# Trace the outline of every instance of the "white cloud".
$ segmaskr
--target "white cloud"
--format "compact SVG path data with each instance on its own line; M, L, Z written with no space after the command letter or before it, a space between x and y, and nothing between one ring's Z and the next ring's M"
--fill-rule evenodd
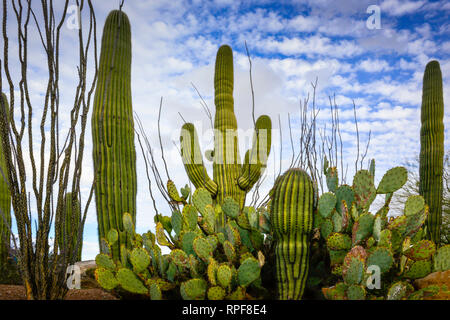
M288 28L298 32L310 32L316 30L317 27L321 25L321 21L316 17L312 16L308 16L298 15L288 21L287 26Z
M314 57L318 55L323 56L339 57L340 58L353 56L353 57L362 53L363 49L355 44L353 41L347 40L340 40L335 43L329 38L318 35L314 35L307 37L283 37L280 41L271 37L258 41L257 45L262 51L280 53L284 55L305 55L308 57Z
M383 12L393 16L399 16L411 13L413 13L423 6L425 3L425 1L393 0L386 0L382 2L380 6Z
M358 68L367 72L376 72L387 71L391 69L387 61L383 60L373 59L367 59L362 61L357 65L360 67Z

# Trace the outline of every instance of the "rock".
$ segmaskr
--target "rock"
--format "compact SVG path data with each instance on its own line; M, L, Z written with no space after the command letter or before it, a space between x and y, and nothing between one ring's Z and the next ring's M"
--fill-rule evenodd
M82 275L88 270L94 268L96 268L96 264L95 260L90 260L86 261L81 261L74 264L76 265L80 268L81 274Z
M441 272L436 272L432 273L425 277L420 279L417 279L415 282L416 288L420 289L428 287L432 285L440 285L438 286L446 285L450 290L450 270L445 271Z

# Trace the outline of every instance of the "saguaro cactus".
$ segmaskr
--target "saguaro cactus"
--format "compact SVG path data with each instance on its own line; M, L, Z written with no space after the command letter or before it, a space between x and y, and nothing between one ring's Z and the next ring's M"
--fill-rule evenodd
M67 193L65 198L66 206L66 212L65 221L64 225L61 225L61 236L59 244L60 250L66 250L69 252L72 250L67 250L70 246L75 249L77 245L79 232L83 232L80 228L81 220L81 209L80 204L78 198L75 198L75 204L73 201L72 193ZM82 240L78 247L76 261L81 261L82 245Z
M92 121L93 147L93 160L96 179L95 194L98 224L99 240L105 237L110 229L119 230L119 239L112 248L114 257L119 257L119 245L127 243L127 237L122 224L122 217L125 212L130 213L134 223L136 218L136 194L137 190L136 175L136 154L134 140L134 126L131 96L131 32L129 20L124 12L116 10L110 13L106 20L103 32L98 81L95 94Z
M222 203L225 197L229 196L239 203L241 208L244 206L246 193L250 190L259 179L266 165L271 145L271 119L265 115L257 118L252 148L246 152L243 165L240 158L237 131L237 123L234 111L233 88L233 57L232 50L228 45L224 45L219 48L216 58L214 82L216 110L214 124L214 151L208 151L210 157L213 161L213 180L211 180L204 166L195 128L192 123L183 124L180 140L184 165L189 178L197 189L202 187L207 189L218 203Z
M314 188L312 180L306 172L300 169L295 168L287 171L279 177L272 191L271 211L271 222L274 234L276 262L276 271L279 299L284 300L300 300L303 294L309 270L309 245L312 228L313 218L314 196Z
M419 192L424 198L430 209L427 224L428 237L436 243L440 243L440 229L442 221L443 170L444 148L444 125L443 121L444 111L443 94L442 77L439 62L434 60L428 63L425 69L423 80L422 105L421 108L421 123L422 123L420 135L421 139L420 158L420 166L419 173L420 177L419 186Z
M3 148L0 138L0 206L0 268L6 261L8 256L10 235L9 226L11 226L11 196L8 185L6 181L8 172L6 172L6 167ZM2 93L0 98L3 100L3 104L8 110L8 103L6 95ZM0 102L0 108L3 106Z

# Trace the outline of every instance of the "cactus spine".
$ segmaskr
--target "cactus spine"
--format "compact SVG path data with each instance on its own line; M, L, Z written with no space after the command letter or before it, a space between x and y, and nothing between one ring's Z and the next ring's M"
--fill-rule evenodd
M67 193L65 198L66 208L66 212L65 221L64 225L61 225L61 236L59 244L61 251L71 252L71 250L66 250L71 246L75 249L77 245L78 239L78 232L82 232L82 229L80 229L81 222L81 209L80 204L78 198L73 198L73 193ZM81 261L82 245L82 240L78 247L76 258L76 261ZM75 202L72 201L75 200Z
M275 242L276 266L276 270L279 298L283 300L300 300L303 294L309 270L309 243L313 220L314 194L314 187L311 179L306 172L300 169L290 169L280 177L274 187L271 205L271 219Z
M421 108L421 133L420 166L419 173L420 177L419 186L419 192L424 198L430 209L429 216L427 222L427 229L428 237L436 243L440 243L440 228L442 221L442 204L443 182L444 135L444 125L443 121L444 111L443 94L442 77L439 62L434 60L428 63L425 69L423 80L422 105Z
M128 17L123 11L115 10L110 13L106 20L103 32L98 81L95 94L92 121L93 143L93 158L96 183L95 192L99 237L99 241L106 236L110 229L115 229L119 231L119 239L112 248L114 257L118 259L120 245L127 243L127 236L122 224L122 215L126 212L130 213L134 223L136 218L136 193L137 189L136 176L136 154L134 140L134 127L131 98L131 30Z
M246 194L261 177L262 171L265 167L271 144L271 121L269 117L264 115L257 119L253 141L253 147L247 152L242 166L240 158L237 131L237 123L234 111L233 88L233 55L232 50L228 45L224 45L219 48L216 58L214 82L216 111L214 122L214 149L210 154L213 161L213 181L209 176L204 166L195 128L191 122L183 125L180 138L183 160L187 174L196 188L202 187L208 190L217 203L222 204L225 197L229 196L239 203L241 210L244 206Z
M6 262L8 256L9 246L10 233L9 226L11 226L11 196L8 185L7 181L7 175L5 159L4 154L4 150L1 139L0 140L0 206L0 269ZM8 103L6 95L2 93L1 96L4 106L7 109L4 111L8 112ZM3 106L0 104L0 108Z

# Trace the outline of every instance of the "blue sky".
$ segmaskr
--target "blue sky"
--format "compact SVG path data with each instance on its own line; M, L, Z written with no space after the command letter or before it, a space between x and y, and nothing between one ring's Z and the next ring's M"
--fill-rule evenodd
M335 94L340 113L342 136L345 148L344 157L349 166L348 177L352 177L356 152L352 98L356 104L361 140L364 145L370 130L372 134L367 159L375 158L377 163L377 181L387 169L415 158L419 151L420 113L422 78L426 63L432 59L439 59L444 80L444 102L450 102L450 3L446 1L375 0L311 1L240 1L236 0L192 1L174 0L126 1L123 8L131 20L133 43L132 92L134 109L141 119L153 144L158 147L155 137L160 97L164 97L161 129L172 178L180 188L188 181L175 146L183 120L177 115L179 111L187 121L195 122L202 140L202 149L206 150L211 144L208 119L203 111L197 94L191 85L195 84L209 106L213 108L213 78L215 54L221 44L228 44L233 48L235 68L235 110L239 127L244 131L252 128L249 67L244 44L246 40L252 59L252 69L257 115L264 114L271 116L275 129L279 130L278 114L282 120L284 168L289 164L291 151L287 128L287 116L291 115L294 137L298 137L298 119L299 101L312 92L311 82L318 80L316 103L322 110L319 115L319 126L330 120L328 97ZM63 30L61 53L62 72L61 77L62 106L73 99L76 58L75 41L76 31L68 27ZM148 192L144 166L140 149L136 145L138 158L138 183L137 228L140 233L154 228L153 217L155 212ZM29 44L34 50L30 62L30 77L33 101L38 105L45 89L45 68L42 64L42 51L37 37ZM85 229L83 259L92 259L98 251L95 206L91 205ZM102 27L109 11L118 8L118 1L93 1L97 17L98 39L101 39ZM92 175L92 162L90 157L92 146L89 129L86 141L87 145L83 184L84 195L89 188ZM368 29L365 23L371 14L365 11L371 4L380 8L381 29ZM278 160L271 156L264 191L272 185L274 168L278 168ZM449 129L450 110L445 108L445 149L450 148ZM158 198L159 209L169 215L168 207ZM68 118L63 116L61 130L67 128ZM13 36L14 22L9 19L9 31ZM241 141L241 154L245 153L245 141ZM18 49L12 46L11 55Z

